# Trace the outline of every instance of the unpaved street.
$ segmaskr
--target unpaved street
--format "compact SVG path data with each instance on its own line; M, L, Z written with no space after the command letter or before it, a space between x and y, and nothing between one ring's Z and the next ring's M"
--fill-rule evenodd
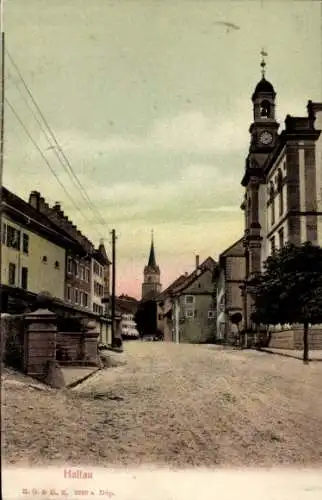
M125 344L126 353L113 356L125 362L122 366L105 369L72 391L55 391L45 392L16 385L5 386L4 408L5 444L5 461L12 463L51 463L90 464L95 465L155 463L176 466L237 466L293 464L322 464L322 362L304 366L300 361L268 354L249 351L220 350L209 346L179 345L138 341Z

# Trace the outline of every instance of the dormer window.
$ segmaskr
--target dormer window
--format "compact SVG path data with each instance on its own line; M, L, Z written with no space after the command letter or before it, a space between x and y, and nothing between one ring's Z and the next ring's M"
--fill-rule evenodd
M47 263L48 259L47 260L47 256L43 256L42 258L42 262L45 263Z
M55 261L55 268L57 269L61 268L60 267L59 261Z

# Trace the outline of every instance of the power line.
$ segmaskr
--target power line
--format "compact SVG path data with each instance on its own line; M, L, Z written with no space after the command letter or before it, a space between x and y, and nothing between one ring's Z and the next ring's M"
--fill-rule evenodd
M88 204L93 213L103 227L107 227L106 223L97 209L89 197L83 185L79 179L63 150L56 138L55 135L34 98L17 65L8 51L6 49L6 52L11 63L15 69L18 75L20 80L32 101L46 128L54 142L56 146L52 148L61 164L75 184L76 182L82 195L84 199ZM20 93L27 104L38 124L45 135L50 145L53 146L48 138L47 134L37 118L35 116L29 104L24 97L17 84L14 82ZM61 158L58 153L57 149L66 163L67 167L62 162Z
M52 173L55 177L57 181L60 185L72 203L76 210L80 212L86 222L90 223L90 221L86 219L78 205L77 205L71 197L70 194L61 181L53 168L41 149L33 138L14 108L7 98L5 98L5 101L9 107L26 134L40 154L46 163Z

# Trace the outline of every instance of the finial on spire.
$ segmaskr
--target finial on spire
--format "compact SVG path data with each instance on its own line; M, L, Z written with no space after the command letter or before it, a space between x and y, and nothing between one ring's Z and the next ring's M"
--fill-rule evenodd
M265 72L266 62L264 58L268 56L267 52L262 49L260 53L262 57L261 64L260 63L262 70L261 69L262 77L263 78L265 78Z

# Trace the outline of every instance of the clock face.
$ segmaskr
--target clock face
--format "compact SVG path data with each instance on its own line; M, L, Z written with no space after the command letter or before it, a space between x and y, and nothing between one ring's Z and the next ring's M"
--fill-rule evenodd
M267 131L263 131L265 132L262 132L259 139L262 144L267 145L273 142L273 137L271 133Z

